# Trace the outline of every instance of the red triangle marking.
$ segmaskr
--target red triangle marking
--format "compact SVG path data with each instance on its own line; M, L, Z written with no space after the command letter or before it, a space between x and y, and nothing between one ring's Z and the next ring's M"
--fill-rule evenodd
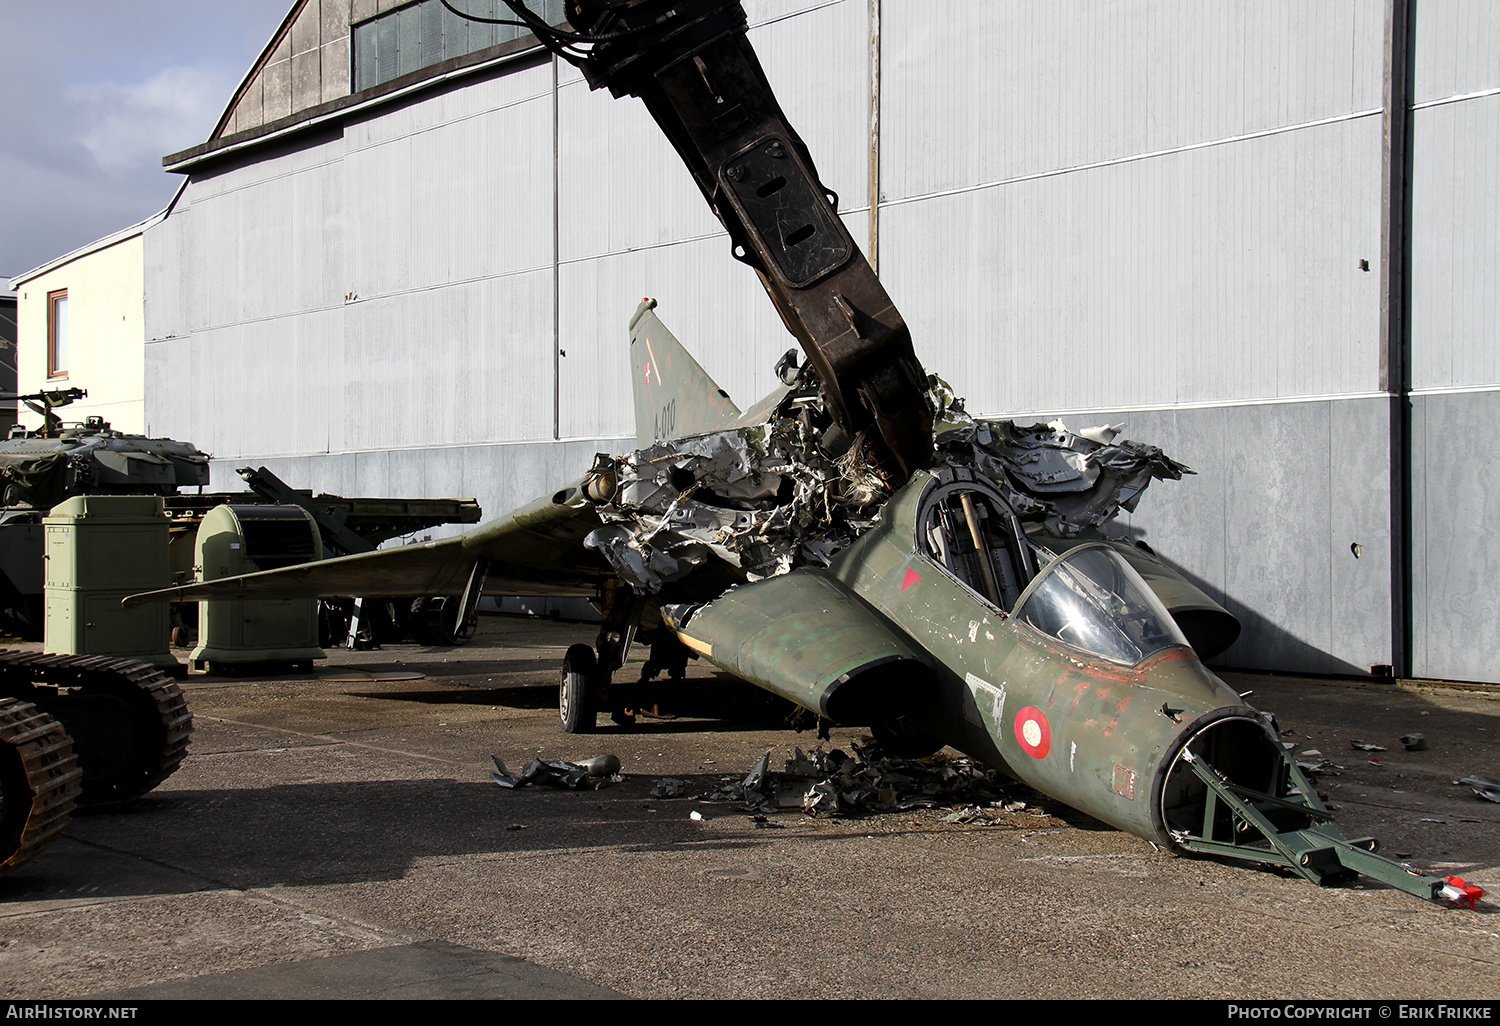
M922 579L920 575L916 573L913 569L908 568L902 585L900 590L903 592Z

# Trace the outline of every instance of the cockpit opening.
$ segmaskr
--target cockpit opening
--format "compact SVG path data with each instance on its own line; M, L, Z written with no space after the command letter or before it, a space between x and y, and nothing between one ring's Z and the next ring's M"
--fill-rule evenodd
M976 481L954 479L941 482L928 494L918 515L917 534L929 557L949 571L959 581L1003 611L1009 612L1036 572L1035 560L1021 523L1005 500Z

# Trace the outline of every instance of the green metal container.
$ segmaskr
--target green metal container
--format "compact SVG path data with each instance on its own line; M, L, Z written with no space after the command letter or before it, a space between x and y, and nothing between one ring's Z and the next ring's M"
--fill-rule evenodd
M317 600L253 600L229 598L204 600L199 605L199 643L190 656L194 668L261 663L307 664L326 655L318 645ZM318 525L306 511L297 506L223 505L207 513L198 529L195 553L195 576L202 582L274 569L324 558Z
M169 608L164 604L124 609L120 600L128 595L172 585L168 554L169 525L160 496L75 496L55 507L43 521L44 547L45 644L48 652L63 654L87 654L129 657L172 669L181 666L170 652Z

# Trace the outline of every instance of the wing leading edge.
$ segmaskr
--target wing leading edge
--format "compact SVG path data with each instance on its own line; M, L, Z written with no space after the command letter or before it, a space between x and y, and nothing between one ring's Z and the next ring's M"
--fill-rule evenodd
M476 560L490 560L486 594L593 595L602 580L613 574L606 561L582 546L582 538L600 524L597 516L582 496L582 480L454 538L353 555L133 595L122 600L127 607L151 601L190 601L219 598L281 599L350 596L376 597L462 593Z

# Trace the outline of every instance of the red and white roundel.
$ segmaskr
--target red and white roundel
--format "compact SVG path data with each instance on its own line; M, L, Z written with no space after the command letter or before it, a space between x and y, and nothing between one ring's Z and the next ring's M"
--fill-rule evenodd
M1043 758L1049 753L1051 742L1051 732L1050 725L1042 712L1037 707L1027 706L1018 712L1014 721L1014 731L1017 741L1026 753L1037 759Z

